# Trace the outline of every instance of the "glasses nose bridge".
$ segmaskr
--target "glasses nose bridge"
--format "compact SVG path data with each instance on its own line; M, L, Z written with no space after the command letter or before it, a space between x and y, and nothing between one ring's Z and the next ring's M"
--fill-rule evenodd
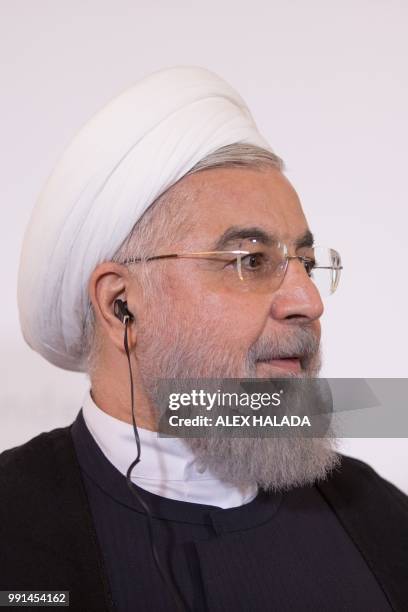
M306 271L305 268L305 264L304 266L305 259L303 256L299 255L290 255L286 254L285 258L287 263L285 273L287 272L291 260L298 260L301 264L304 271Z
M280 281L280 288L284 282L288 274L289 265L292 260L298 260L301 266L303 272L306 276L302 282L306 290L310 300L310 304L313 303L320 313L319 316L323 311L323 304L321 294L319 289L313 281L308 272L305 266L305 262L307 262L308 258L302 255L290 255L286 252L285 259L286 263L284 273Z
M288 260L288 261L293 259L297 259L302 260L304 259L303 256L297 255L286 255L286 257Z
M278 268L279 272L275 269L273 276L279 279L279 284L278 289L284 282L287 275L288 271L291 260L299 260L299 263L301 263L303 271L307 273L303 261L304 261L304 257L300 255L289 255L287 251L284 254L284 255ZM309 275L307 275L307 276L309 280Z
M301 271L306 275L305 282L307 282L307 286L309 287L309 282L316 289L320 296L319 290L313 282L306 268L305 263L308 259L301 255L290 255L286 252L285 259L285 263L284 272L281 277L279 286L282 286L288 273L289 267L291 260L298 260L300 264L302 269Z

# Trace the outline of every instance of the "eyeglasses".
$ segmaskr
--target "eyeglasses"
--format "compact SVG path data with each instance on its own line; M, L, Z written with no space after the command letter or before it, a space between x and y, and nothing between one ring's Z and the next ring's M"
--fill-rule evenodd
M289 255L287 245L282 242L276 242L272 245L267 246L256 239L245 239L244 249L219 251L176 253L157 255L144 258L131 257L120 263L125 265L170 258L197 258L201 260L200 265L202 270L217 273L212 276L212 283L220 282L224 288L229 288L233 290L263 293L276 291L282 282L288 267L290 260L300 260L308 276L314 283L322 296L333 294L338 286L342 268L340 254L334 249L319 246L298 248L297 255Z

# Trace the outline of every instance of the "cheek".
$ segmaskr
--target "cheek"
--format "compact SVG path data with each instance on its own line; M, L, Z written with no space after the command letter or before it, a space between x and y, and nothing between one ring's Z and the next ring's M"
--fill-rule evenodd
M194 303L195 325L205 327L218 337L233 340L238 344L242 343L246 347L256 341L264 328L268 317L268 308L253 297L242 295L238 296L223 292L204 292Z
M168 309L169 315L170 327L177 326L188 327L192 330L205 330L208 335L231 340L236 340L238 344L242 343L246 347L258 339L268 321L270 309L270 299L243 292L238 294L218 288L215 292L208 284L204 283L193 274L189 276L187 284L185 276L181 277L176 274L167 274L163 281L162 287L164 291L161 298L167 302L162 307ZM165 331L171 333L171 329Z

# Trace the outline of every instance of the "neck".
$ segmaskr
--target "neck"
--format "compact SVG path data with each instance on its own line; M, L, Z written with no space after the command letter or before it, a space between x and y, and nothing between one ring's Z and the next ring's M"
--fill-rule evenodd
M120 368L116 367L100 367L91 375L91 390L92 398L99 408L111 416L132 425L131 391L130 393L130 375L127 360L123 359L123 363ZM144 390L135 361L132 358L132 366L134 397L134 404L135 418L137 426L152 431L157 431L157 427L154 409Z

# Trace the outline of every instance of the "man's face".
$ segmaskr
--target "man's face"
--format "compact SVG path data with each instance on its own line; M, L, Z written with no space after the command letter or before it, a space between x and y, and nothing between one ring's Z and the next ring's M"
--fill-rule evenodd
M150 261L152 275L159 274L158 289L152 292L136 322L136 352L138 372L145 391L155 407L159 409L163 398L160 379L280 378L316 376L319 370L320 318L323 308L319 293L299 260L291 260L281 285L274 291L256 291L233 282L227 271L214 266L207 260L187 258ZM217 169L205 171L185 178L183 187L188 191L193 223L187 235L176 244L165 244L157 254L211 251L224 232L253 228L275 236L288 245L290 255L296 255L295 242L303 242L308 228L295 191L278 170ZM311 483L327 474L339 461L330 438L284 437L235 438L212 436L204 438L184 438L185 442L193 451L199 464L225 482L244 484L257 484L265 489L280 490ZM240 239L220 247L224 249L246 249L241 235ZM129 294L128 300L136 302L137 296Z
M153 301L148 310L148 321L142 325L138 337L139 353L144 363L158 360L151 354L153 330L155 349L170 360L176 341L184 347L180 354L172 356L180 363L172 363L173 374L209 377L220 375L235 377L261 377L316 374L319 368L320 317L323 311L323 305L317 289L299 260L291 260L281 285L275 291L257 291L237 283L231 286L226 275L233 273L221 269L207 259L186 259L150 261L151 274L161 273L161 298ZM247 169L214 169L191 175L183 180L184 190L188 190L193 228L176 244L167 244L165 240L159 254L192 251L210 251L217 244L217 250L246 249L250 243L252 228L257 228L265 233L286 243L291 256L297 254L295 243L306 237L309 229L297 195L287 179L277 170L272 168L262 171ZM247 238L238 237L216 244L232 228L240 232L248 230ZM164 323L158 336L159 321Z

